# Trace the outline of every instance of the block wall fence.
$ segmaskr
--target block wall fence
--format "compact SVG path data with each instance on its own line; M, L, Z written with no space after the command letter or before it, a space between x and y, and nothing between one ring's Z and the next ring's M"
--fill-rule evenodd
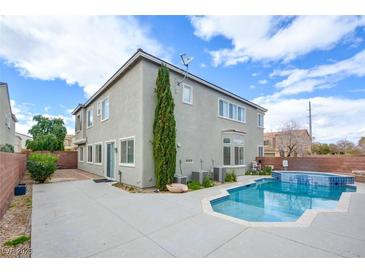
M288 170L309 171L328 172L351 173L355 170L361 170L365 171L365 156L309 156L307 157L257 157L256 159L257 161L261 160L262 166L273 165L275 170L283 170L282 164L283 160L288 160Z
M0 219L4 215L7 209L9 204L13 197L14 193L14 187L19 183L23 176L26 169L26 156L27 155L23 154L0 152Z
M56 151L50 154L52 154L58 156L57 168L60 169L77 169L78 160L77 162L78 152L76 151ZM50 153L49 151L37 151L33 153L39 153L46 154ZM34 152L28 151L26 152L27 156Z

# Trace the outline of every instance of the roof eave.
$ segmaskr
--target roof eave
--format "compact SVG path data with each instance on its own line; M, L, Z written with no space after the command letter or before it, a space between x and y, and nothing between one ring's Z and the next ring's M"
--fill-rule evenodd
M146 52L139 48L134 55L119 69L116 72L106 83L85 102L81 107L86 107L97 97L105 90L126 70L134 63L140 58L144 58L152 62L160 65L164 64L170 69L180 74L185 74L185 71L178 67ZM217 91L226 95L249 105L263 112L267 112L268 110L256 104L233 93L222 88L199 77L188 72L187 77L196 81ZM80 105L71 113L74 114L79 110Z
M83 106L84 105L80 104L70 113L73 115L75 115Z

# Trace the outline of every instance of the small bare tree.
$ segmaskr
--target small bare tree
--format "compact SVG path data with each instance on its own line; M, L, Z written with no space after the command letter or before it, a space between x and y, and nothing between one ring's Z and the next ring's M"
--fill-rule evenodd
M292 120L291 120L284 124L283 128L281 130L281 134L277 135L276 138L276 142L278 146L281 158L282 157L291 157L296 156L303 153L303 147L301 143L300 144L300 139L297 133L299 128L299 127L296 121Z

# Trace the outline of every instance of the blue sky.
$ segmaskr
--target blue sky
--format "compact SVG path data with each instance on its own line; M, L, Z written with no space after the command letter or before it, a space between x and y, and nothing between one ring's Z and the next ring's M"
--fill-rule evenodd
M180 66L179 53L186 53L195 58L190 68L191 72L239 95L260 104L269 109L265 119L266 131L279 130L288 120L294 120L303 127L307 127L307 106L309 99L313 106L313 130L317 141L332 142L345 138L356 142L360 137L365 135L365 18L353 16L331 17L325 16L277 17L259 16L224 17L208 16L191 17L179 16L100 17L84 16L80 17L0 17L0 81L8 83L14 112L19 120L17 127L18 132L26 133L32 124L31 117L37 113L64 118L69 132L73 132L73 119L69 112L94 92L140 47L147 51Z

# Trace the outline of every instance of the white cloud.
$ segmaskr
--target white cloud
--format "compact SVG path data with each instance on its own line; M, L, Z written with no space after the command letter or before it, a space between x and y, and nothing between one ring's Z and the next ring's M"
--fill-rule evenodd
M251 89L255 89L255 85L250 85L249 88Z
M301 55L303 55L315 50L325 50L331 48L342 40L349 36L353 36L354 29L365 25L365 17L349 16L301 16L293 18L289 17L249 16L195 16L190 19L195 30L194 34L203 39L208 40L216 36L223 36L232 41L232 48L225 48L209 52L213 58L213 65L233 65L251 60L264 60L289 61ZM352 37L355 41L357 37Z
M352 57L338 62L326 65L322 65L307 69L296 69L280 71L274 71L271 75L271 77L277 77L275 76L286 77L285 79L275 84L276 89L277 88L281 90L279 92L275 93L273 97L278 97L286 95L292 95L307 92L311 92L317 89L331 88L339 81L347 77L352 76L362 77L365 76L365 49Z
M34 124L33 120L32 119L34 114L31 111L31 107L32 109L33 105L29 103L16 104L15 100L11 100L11 105L12 111L15 115L18 121L16 124L16 132L17 132L28 135L28 131Z
M307 99L284 99L274 100L268 97L261 97L253 100L257 103L269 109L265 117L265 131L280 130L285 122L289 120L296 120L304 127L308 129L308 102L312 101L312 113L313 135L316 141L325 142L334 142L340 139L346 139L357 142L361 136L365 136L365 125L363 121L365 116L365 98L361 99L349 99L333 97L315 97Z
M140 47L152 53L168 59L166 51L158 42L151 37L147 29L140 25L135 17L95 16L63 17L12 17L0 17L0 57L17 68L26 76L44 80L63 79L69 84L77 84L83 87L88 96L92 94Z
M34 105L29 103L24 103L18 104L13 100L11 100L11 105L12 111L15 115L18 121L16 124L16 132L28 135L28 131L35 123L33 120L33 116L40 114L46 117L51 118L59 118L63 119L67 130L67 134L74 134L74 118L71 114L71 110L65 110L63 114L55 115L35 112L33 111Z
M262 85L263 85L267 84L267 80L265 79L261 79L263 80L259 80L258 83Z

